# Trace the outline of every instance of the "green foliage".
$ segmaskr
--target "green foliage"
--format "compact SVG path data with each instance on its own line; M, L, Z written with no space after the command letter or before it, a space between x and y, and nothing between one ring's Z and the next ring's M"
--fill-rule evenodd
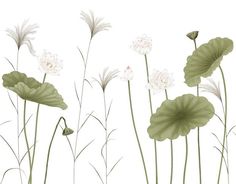
M198 85L201 81L201 77L206 77L211 76L214 71L220 64L222 60L224 55L226 55L232 51L233 49L233 41L227 38L221 38L217 37L217 38L211 40L207 43L202 45L194 51L192 55L187 58L187 63L184 69L185 75L185 82L188 86L192 87Z
M66 110L67 106L64 102L62 96L61 96L53 85L49 83L41 83L36 80L32 78L27 77L24 73L16 72L18 71L14 71L8 74L4 74L2 78L3 80L3 86L14 92L20 97L25 100L26 100L54 107L58 107L64 110L65 108Z
M192 129L203 126L213 117L214 113L214 108L212 104L204 97L199 97L189 94L187 94L182 96L178 97L174 100L165 100L157 110L150 118L151 125L149 126L148 131L150 138L155 139L161 141L166 139L175 140L179 135L186 136L190 131Z

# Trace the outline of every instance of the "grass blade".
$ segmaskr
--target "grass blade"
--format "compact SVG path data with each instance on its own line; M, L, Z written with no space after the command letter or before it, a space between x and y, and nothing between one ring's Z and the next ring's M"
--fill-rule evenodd
M108 177L109 175L114 169L117 165L122 159L122 157L119 159L118 160L113 166L108 173Z
M0 124L0 126L8 123L12 121L10 120L6 121L5 121Z
M2 139L7 145L13 154L19 164L19 161L17 155L14 150L13 148L7 140L1 135L0 136Z
M86 149L86 147L87 149L89 145L93 143L95 139L93 139L93 140L88 143L88 144L83 147L83 149L81 149L81 150L76 157L75 159L76 161L78 157L79 159L79 157Z
M13 64L9 59L5 57L5 59L10 65L15 72L16 70Z
M103 184L104 184L104 182L100 174L96 168L95 169L95 165L94 167L91 163L89 163L92 167L98 176L99 178L102 183Z
M10 168L6 170L3 174L0 184L2 184L5 177L8 172L12 170L19 170L24 173L22 169L18 168Z

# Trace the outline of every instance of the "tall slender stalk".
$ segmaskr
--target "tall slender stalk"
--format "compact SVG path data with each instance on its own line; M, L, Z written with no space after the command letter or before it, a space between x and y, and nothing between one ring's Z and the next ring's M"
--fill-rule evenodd
M184 169L183 178L183 184L185 184L186 174L187 167L188 153L188 143L187 134L185 137L185 144L186 148L185 161Z
M171 169L170 180L170 184L172 184L173 178L173 160L174 162L173 157L173 142L174 141L170 140L171 155ZM168 94L166 88L165 91L166 100L168 100Z
M201 153L200 138L200 129L201 128L197 127L197 135L198 149L198 159L199 173L199 183L202 184L202 179L201 164ZM194 42L195 51L197 48L196 39L193 40ZM197 85L197 96L199 96L199 85Z
M39 114L40 104L37 105L36 120L35 129L34 140L33 149L32 160L30 174L31 182L33 178L32 179L33 175L32 177L33 171L34 161L36 150L37 133L38 131L38 124ZM46 79L47 74L45 72L42 83L44 83Z
M225 104L224 119L224 132L222 146L221 156L219 169L218 176L217 184L221 183L220 182L221 173L223 160L224 156L225 146L227 130L227 91L225 78L223 70L221 66L219 66L219 67L222 77L224 88L224 96L225 94L224 98L225 102L224 106Z
M76 136L74 148L74 152L73 167L73 184L75 184L75 177L76 163L77 147L78 141L78 137L80 126L81 116L83 101L84 93L84 89L85 79L87 71L87 66L89 53L92 39L92 36L89 41L86 57L84 63L84 70L82 83L81 90L80 100L79 105L79 109L78 122L76 132Z
M29 168L31 173L32 168L31 161L31 157L29 144L27 135L26 124L26 100L24 100L24 105L23 118L23 122L24 126L23 124L24 128L23 126L25 140L27 148L27 152L29 161ZM28 182L28 184L32 184L32 180L30 175L29 177Z
M49 161L51 148L55 135L58 127L62 119L66 128L67 128L67 126L66 121L64 117L60 117L57 123L52 136L49 146L47 156L46 166L44 180L44 184L46 184L47 180L48 168Z
M20 176L21 184L23 184L21 169L21 163L19 162L21 158L20 157L20 129L19 125L20 127L20 122L19 107L19 98L17 94L16 99L16 105L17 121L17 154L18 160L19 174ZM19 55L19 49L17 49L17 57L16 64L17 62L16 67L16 71L18 71Z
M157 144L155 139L154 141L154 150L155 166L155 172L156 184L158 184L158 172L157 157ZM146 71L147 81L149 84L149 70L148 65L147 56L146 54L144 55L145 59ZM150 107L151 115L153 114L152 101L151 92L149 88L148 92L149 98L149 103Z
M105 128L105 184L109 183L108 182L108 128L107 119L107 115L106 111L107 113L106 100L105 95L105 91L103 91L103 98L104 108L104 112Z
M144 157L142 150L142 149L139 139L138 133L137 131L135 122L133 109L132 102L131 92L130 81L128 81L128 86L129 100L131 113L133 125L134 130L135 134L139 149L142 161L144 171L146 179L146 183L149 184L147 171Z

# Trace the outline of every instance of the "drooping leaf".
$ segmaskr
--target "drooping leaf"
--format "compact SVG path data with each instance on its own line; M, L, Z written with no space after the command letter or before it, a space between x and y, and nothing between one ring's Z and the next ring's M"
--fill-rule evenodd
M201 82L201 77L206 77L211 76L214 71L220 64L222 60L224 55L226 55L232 51L233 49L233 41L227 38L221 38L217 37L217 38L211 40L207 43L202 45L194 51L192 55L187 58L187 63L184 69L185 75L185 82L188 86L192 87L197 85Z
M27 100L41 104L42 104L54 107L58 107L62 109L66 109L68 107L67 106L64 102L62 96L61 96L53 85L49 83L41 83L36 80L32 78L27 77L24 73L21 73L17 71L14 71L8 74L4 74L2 78L3 78L3 86L13 91L20 97L25 100Z
M203 126L213 117L214 113L214 108L212 104L204 97L199 97L189 94L188 94L178 97L174 100L168 100L164 101L154 114L150 118L151 125L149 126L148 131L150 138L155 139L161 141L167 139L171 140L175 139L179 136L186 136L190 131L192 129Z

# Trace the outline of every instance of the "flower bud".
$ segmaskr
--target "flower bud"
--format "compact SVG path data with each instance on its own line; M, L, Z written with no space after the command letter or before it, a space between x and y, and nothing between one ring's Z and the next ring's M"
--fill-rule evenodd
M74 131L71 129L67 127L63 130L63 131L62 135L65 136L72 134Z

